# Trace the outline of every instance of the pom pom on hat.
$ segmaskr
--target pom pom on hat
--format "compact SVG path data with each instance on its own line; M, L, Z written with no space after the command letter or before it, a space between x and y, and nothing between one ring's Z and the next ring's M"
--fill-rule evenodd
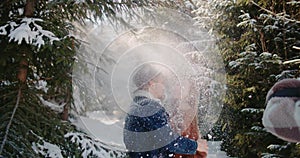
M264 112L262 120L263 124L268 131L280 138L287 141L294 142L300 142L300 80L294 79L284 79L284 80L277 82L269 91L266 98L266 102L267 106Z

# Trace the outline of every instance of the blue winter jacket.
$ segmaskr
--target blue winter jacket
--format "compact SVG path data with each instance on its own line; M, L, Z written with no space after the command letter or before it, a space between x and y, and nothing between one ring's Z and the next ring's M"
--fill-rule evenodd
M183 137L176 133L174 133L169 124L168 119L168 115L166 111L159 102L144 96L136 96L129 112L125 120L124 135L124 142L128 151L129 156L132 158L162 158L173 157L174 153L185 154L196 154L197 145L196 141Z

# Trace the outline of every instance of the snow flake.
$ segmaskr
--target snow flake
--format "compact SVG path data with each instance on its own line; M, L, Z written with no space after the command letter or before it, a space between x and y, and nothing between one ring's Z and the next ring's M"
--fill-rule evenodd
M208 139L212 139L214 137L212 135L208 134L207 133Z

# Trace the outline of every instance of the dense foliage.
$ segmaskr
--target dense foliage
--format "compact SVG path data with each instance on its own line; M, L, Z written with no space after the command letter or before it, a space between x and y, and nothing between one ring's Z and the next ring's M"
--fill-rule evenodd
M113 21L113 17L118 11L122 10L130 12L129 7L146 5L146 1L133 2L129 0L119 1L108 1L96 0L90 1L70 0L66 1L62 0L5 0L0 2L0 45L1 49L0 66L0 120L1 124L0 129L0 155L7 157L37 157L38 155L48 157L53 157L53 153L58 152L54 157L69 156L87 156L92 155L103 154L101 151L109 151L87 136L76 137L77 142L73 140L76 135L72 134L66 137L67 132L68 133L77 131L68 121L69 108L72 102L72 68L75 58L74 58L77 47L81 43L71 35L75 31L74 22L82 24L88 20L95 22L101 20L105 17ZM50 109L47 105L55 103L56 109ZM116 155L115 151L110 154ZM96 149L91 152L91 148ZM151 1L148 5L152 5ZM84 144L86 141L88 145Z
M224 110L221 118L222 130L227 134L223 134L223 148L230 156L245 157L266 157L270 156L281 157L300 157L300 148L299 144L285 142L266 132L263 127L261 119L263 111L265 107L265 97L268 91L275 82L285 78L295 78L300 76L299 63L288 61L300 58L300 52L299 48L300 44L300 5L298 1L293 1L269 0L265 1L261 0L252 1L244 0L228 0L222 3L211 3L221 12L214 23L214 28L220 38L218 43L226 65L228 86L227 96L225 102Z

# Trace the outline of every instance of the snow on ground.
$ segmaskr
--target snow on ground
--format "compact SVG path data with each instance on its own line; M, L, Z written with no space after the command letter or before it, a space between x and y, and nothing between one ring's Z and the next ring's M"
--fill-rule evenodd
M106 144L109 145L110 148L114 148L123 151L125 150L125 146L123 142L123 121L121 121L117 119L109 119L109 116L107 116L103 114L103 115L104 116L95 118L95 115L93 115L93 119L86 117L80 116L75 124L78 127L97 139ZM208 142L209 150L208 158L227 158L226 153L220 150L220 147L221 141L210 141ZM101 116L98 112L97 116Z
M222 142L220 141L208 141L209 150L208 157L209 158L228 158L228 157L225 152L220 150L220 146Z
M119 150L124 151L125 151L125 145L123 142L123 123L119 121L111 121L104 117L104 119L103 120L87 118L87 117L80 116L75 124L78 127L91 136L98 140ZM114 124L111 123L114 122Z

